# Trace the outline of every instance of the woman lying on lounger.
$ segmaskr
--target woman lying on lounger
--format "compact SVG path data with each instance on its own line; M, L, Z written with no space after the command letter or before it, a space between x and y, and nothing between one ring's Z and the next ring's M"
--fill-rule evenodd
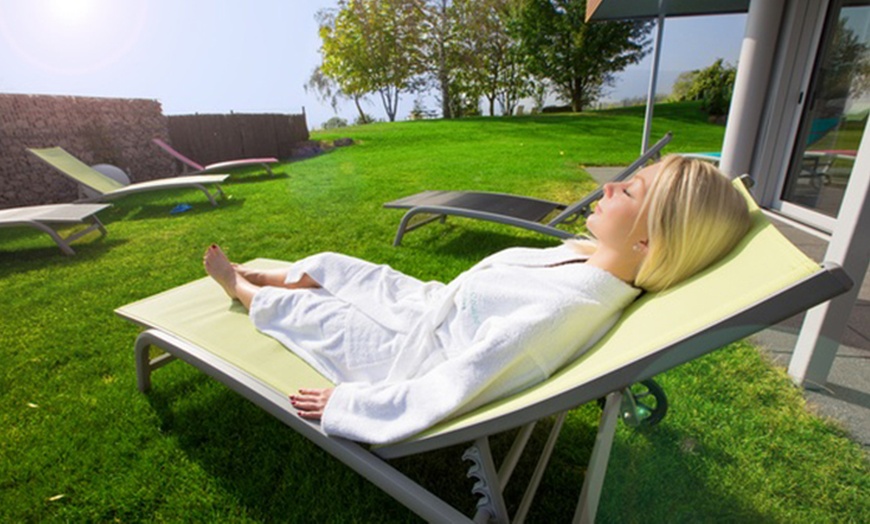
M622 310L644 290L659 291L677 283L714 262L730 251L750 226L746 201L712 164L671 155L624 182L605 184L604 195L585 224L596 240L572 240L552 249L510 248L486 258L448 284L421 281L384 266L329 252L302 259L285 270L257 270L231 263L217 245L209 246L204 257L205 269L233 299L241 301L257 329L277 339L338 386L327 389L304 389L289 398L301 417L320 421L325 432L359 441L385 443L408 437L439 421L522 390L541 381L592 346L616 322Z

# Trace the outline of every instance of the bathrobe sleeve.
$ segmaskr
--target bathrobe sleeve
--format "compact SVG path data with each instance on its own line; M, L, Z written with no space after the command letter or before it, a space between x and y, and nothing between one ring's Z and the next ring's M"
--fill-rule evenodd
M448 417L469 411L488 402L520 391L547 378L557 369L589 347L613 325L621 310L637 295L621 282L614 285L593 286L591 292L583 296L569 295L528 304L509 315L496 316L486 319L470 346L422 375L398 382L366 383L349 382L337 385L328 403L322 419L323 428L329 434L369 443L390 443L409 437Z

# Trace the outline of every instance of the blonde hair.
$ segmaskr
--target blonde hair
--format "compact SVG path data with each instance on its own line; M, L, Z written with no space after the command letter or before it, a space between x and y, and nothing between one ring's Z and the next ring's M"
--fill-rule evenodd
M749 230L750 220L747 203L725 175L709 162L669 154L660 163L660 168L646 195L643 206L648 212L648 251L635 279L635 285L649 291L660 291L676 284L702 270L728 253Z

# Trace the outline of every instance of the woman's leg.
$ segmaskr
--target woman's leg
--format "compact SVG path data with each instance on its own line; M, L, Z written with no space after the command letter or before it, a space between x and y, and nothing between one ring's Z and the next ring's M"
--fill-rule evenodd
M203 260L204 266L208 274L223 287L228 296L241 302L246 309L250 309L250 305L254 295L262 288L238 273L221 249L213 243L206 251Z
M286 283L288 270L283 268L279 269L261 269L249 268L240 264L233 264L233 267L237 274L241 276L253 284L259 286L265 286L282 287L291 289L302 288L319 288L321 286L305 273L298 282L290 283Z

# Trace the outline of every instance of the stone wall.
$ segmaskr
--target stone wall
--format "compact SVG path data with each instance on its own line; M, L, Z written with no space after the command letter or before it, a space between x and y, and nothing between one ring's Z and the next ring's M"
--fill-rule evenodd
M168 121L158 101L139 99L122 99L57 96L0 94L0 208L63 202L70 202L78 198L78 190L75 184L30 153L25 149L59 146L89 165L105 163L117 166L130 174L131 181L137 182L170 176L177 172L172 158L158 150L150 141L155 136L168 136Z

